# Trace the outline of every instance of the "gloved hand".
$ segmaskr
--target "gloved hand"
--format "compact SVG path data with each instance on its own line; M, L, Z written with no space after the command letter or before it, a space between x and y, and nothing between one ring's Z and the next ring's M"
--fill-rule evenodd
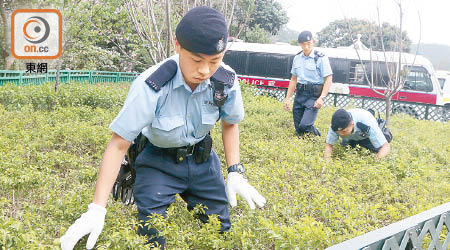
M81 239L84 235L90 234L87 241L86 246L87 249L92 249L94 246L104 226L104 221L106 213L106 209L103 207L92 202L88 207L88 211L81 215L81 217L75 221L75 223L70 226L64 235L60 238L61 246L61 250L72 250L80 238Z
M233 207L237 205L236 193L242 196L248 203L251 209L255 209L255 202L259 207L263 207L266 201L266 200L263 196L259 194L257 190L246 181L248 180L244 178L242 174L235 172L230 172L228 175L227 184L226 188L229 200L230 205Z
M135 170L131 166L126 155L122 162L120 170L116 180L113 186L112 194L115 201L120 197L125 206L135 203L133 189L135 181Z

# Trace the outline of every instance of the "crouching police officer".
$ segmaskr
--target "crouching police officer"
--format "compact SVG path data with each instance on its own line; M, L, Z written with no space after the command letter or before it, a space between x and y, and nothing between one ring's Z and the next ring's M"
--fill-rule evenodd
M352 147L359 145L370 150L372 152L377 153L377 159L381 159L390 153L390 145L380 128L376 119L369 111L361 109L351 109L347 111L343 109L339 109L333 114L331 123L326 140L326 144L324 156L327 161L331 157L333 150L333 145L338 141L339 137L342 137L342 146L350 145Z
M284 101L284 110L290 110L291 96L296 88L296 94L293 106L293 117L296 133L300 136L306 133L310 133L321 136L319 130L313 126L317 117L318 111L324 104L324 99L327 95L332 83L332 72L328 57L319 51L314 49L314 41L310 31L302 31L298 37L298 42L303 50L294 57L291 72L292 76L289 85L286 97Z
M175 201L175 195L180 194L190 210L200 203L207 207L205 214L198 217L206 223L209 214L217 214L221 222L221 231L228 231L231 226L228 207L228 201L232 207L236 205L236 194L243 196L253 210L256 205L262 207L266 200L243 178L244 166L240 164L238 123L245 117L240 88L234 71L222 63L228 35L227 26L223 15L216 10L208 7L198 7L190 10L177 25L175 43L177 54L143 72L133 83L122 109L111 124L110 129L114 132L103 156L99 171L94 198L88 209L67 231L60 241L62 249L72 249L78 240L85 235L90 234L85 248L92 249L103 228L107 201L125 154L131 142L141 132L149 141L135 161L136 173L134 193L140 221L147 221L152 213L164 215L169 205ZM226 186L220 168L219 156L211 149L212 140L208 134L219 118L222 119L222 136L226 161L228 165L228 176ZM156 237L157 229L145 227L143 222L137 233L148 236L149 242L164 248L165 240L161 237Z

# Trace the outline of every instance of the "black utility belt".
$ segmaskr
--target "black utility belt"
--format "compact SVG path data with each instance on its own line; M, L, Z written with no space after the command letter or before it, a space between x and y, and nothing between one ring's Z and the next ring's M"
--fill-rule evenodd
M318 97L321 96L322 91L323 87L323 84L303 84L297 83L297 91L300 92L305 92L310 94L314 96L314 97Z
M208 133L203 140L194 145L190 145L186 146L171 148L161 148L151 144L150 146L154 149L172 157L176 163L181 163L189 156L193 155L196 163L200 164L207 161L211 152L212 148L212 138Z

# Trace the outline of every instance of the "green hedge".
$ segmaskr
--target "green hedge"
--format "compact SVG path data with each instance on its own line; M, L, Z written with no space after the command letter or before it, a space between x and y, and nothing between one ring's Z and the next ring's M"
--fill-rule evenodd
M122 105L127 93L125 90L129 88L129 83L100 83L95 85L86 83L85 84L73 82L69 84L62 84L57 92L54 91L54 83L48 83L40 85L33 85L21 86L13 84L6 84L0 88L0 104L2 104L8 109L19 109L25 105L32 105L35 110L52 110L59 107L74 107L83 106L98 107L107 109L113 107L118 107Z
M450 125L431 121L420 121L407 116L393 116L391 129L394 135L391 154L385 161L377 162L374 155L365 150L347 150L337 145L332 162L327 164L322 158L325 136L334 108L325 108L320 111L317 123L323 137L297 139L294 132L291 113L283 110L281 103L271 98L254 96L245 87L243 93L247 117L240 125L241 154L242 162L246 164L248 181L267 198L267 203L264 208L251 211L244 200L240 199L236 208L231 208L232 231L222 235L217 233L219 226L217 219L212 218L210 223L205 225L194 218L180 199L169 209L167 220L156 218L168 240L169 249L322 249L447 202L450 195ZM75 84L62 85L58 93L54 94L53 85L48 85L19 87L12 85L0 87L0 249L59 249L58 239L87 208L93 197L97 172L103 151L111 136L108 126L118 112L129 87ZM143 238L136 235L135 230L138 224L136 206L126 207L110 200L105 227L96 245L96 249L147 249ZM219 125L213 131L214 147L224 163ZM84 249L87 236L75 248Z

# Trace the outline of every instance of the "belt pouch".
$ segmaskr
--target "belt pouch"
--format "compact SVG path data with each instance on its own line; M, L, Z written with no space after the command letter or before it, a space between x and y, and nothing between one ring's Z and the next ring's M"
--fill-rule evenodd
M212 139L210 135L211 134L207 134L203 140L195 145L194 154L195 163L200 164L207 161L211 152L212 148Z

